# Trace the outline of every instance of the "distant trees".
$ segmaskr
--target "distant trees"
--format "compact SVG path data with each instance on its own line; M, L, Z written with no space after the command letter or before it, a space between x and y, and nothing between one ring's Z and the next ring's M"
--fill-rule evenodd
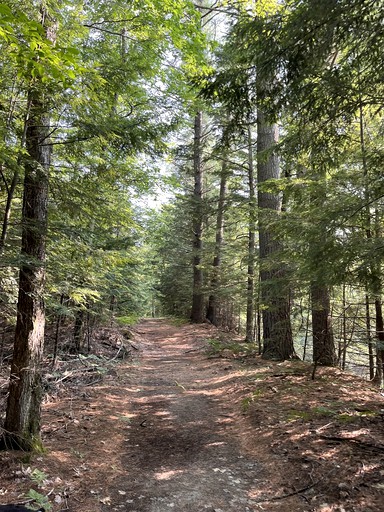
M228 169L225 221L225 244L221 250L220 287L215 286L215 297L231 289L232 306L237 316L237 326L246 327L246 339L252 339L251 331L263 331L263 350L265 357L281 358L294 357L295 352L308 354L308 338L312 343L312 357L316 364L344 364L348 341L347 329L351 324L351 337L363 352L369 350L372 376L372 343L374 338L377 353L376 372L382 373L382 341L382 261L380 247L383 208L379 172L382 161L382 119L381 108L383 87L377 71L382 65L381 51L383 6L367 1L318 2L308 0L282 4L277 2L236 5L224 9L230 15L236 13L215 59L214 70L200 73L194 81L213 109L225 109L233 127L231 138L246 144L244 121L249 114L258 115L266 127L278 122L282 127L282 139L263 149L264 126L253 127L260 149L255 161L258 168L258 236L255 247L256 272L260 271L261 281L250 294L252 243L246 249L247 227L251 218L244 207L247 193L244 173L246 166L244 151L233 147L227 152ZM208 261L212 261L211 239L216 214L208 210L204 233L203 268L208 277L204 288L210 319L212 308ZM263 164L279 159L282 172L263 178ZM361 326L352 306L348 307L347 291L358 309L366 306L366 322ZM281 306L281 322L271 314ZM269 198L275 202L273 208L264 208ZM207 177L207 187L219 186ZM270 346L271 330L277 334ZM254 325L251 312L260 321ZM214 153L206 157L215 162ZM279 325L285 327L278 335Z

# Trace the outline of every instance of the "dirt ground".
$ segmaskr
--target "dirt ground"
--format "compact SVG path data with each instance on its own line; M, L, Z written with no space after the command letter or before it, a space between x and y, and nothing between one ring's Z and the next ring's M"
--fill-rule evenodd
M312 366L300 361L277 363L225 347L234 337L229 334L223 335L210 325L171 325L166 320L144 320L135 328L131 357L121 361L116 357L105 372L98 371L98 359L84 370L46 376L47 390L43 418L43 438L47 453L33 456L23 453L0 452L0 503L26 503L34 497L48 499L52 511L213 512L293 511L298 512L367 512L384 510L384 399L380 390L354 376L332 369L320 368L312 381ZM208 340L221 340L210 353ZM110 337L117 336L111 328Z

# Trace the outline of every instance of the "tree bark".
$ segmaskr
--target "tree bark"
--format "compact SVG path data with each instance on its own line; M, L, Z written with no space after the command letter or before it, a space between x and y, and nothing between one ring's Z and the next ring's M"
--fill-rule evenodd
M367 340L369 359L369 366L370 380L373 380L375 376L375 366L373 346L371 332L371 325L370 308L369 295L366 293L365 300L366 325Z
M13 359L12 364L3 440L6 447L29 451L41 448L40 431L42 390L40 367L44 342L45 312L43 296L45 280L45 258L49 170L51 159L52 147L49 143L50 123L47 101L38 82L31 85L28 95L28 102L30 106L30 114L27 121L26 140L27 155L25 159L24 168L25 173L23 195L21 265L19 277L19 288ZM45 25L50 21L46 12L42 12L42 23L50 40L54 41L55 31Z
M51 147L46 145L49 128L49 118L44 112L44 104L37 93L33 92L31 111L27 133L27 148L29 155L25 163L25 171L22 218L22 245L21 254L23 263L20 270L16 328L15 333L14 352L11 370L10 386L5 425L6 442L12 446L28 450L35 448L39 445L40 431L41 382L40 363L43 349L45 317L43 294L45 278L45 249L48 189L48 173L51 155Z
M330 298L329 288L323 285L312 284L311 288L312 310L312 325L313 347L313 360L316 364L328 366L335 366L337 359L335 349L331 315Z
M248 175L249 197L249 221L248 244L248 255L247 278L247 298L246 321L246 333L245 342L253 342L255 335L254 323L255 319L255 308L254 285L255 259L256 231L256 224L257 210L255 189L253 153L251 125L248 125Z
M79 307L78 308L76 312L73 335L73 349L75 353L80 353L81 348L82 336L84 320L84 310Z
M217 317L218 303L218 291L220 280L221 255L224 236L224 210L226 194L228 171L227 167L228 167L225 153L221 169L220 182L220 186L216 224L215 247L215 253L212 266L211 292L209 296L206 317L213 325L218 326L219 322Z
M375 301L375 317L376 339L376 370L374 378L372 380L378 384L382 385L384 374L384 325L381 295L382 297L381 258L375 262L370 264L370 275L367 284L367 290L371 290ZM372 229L371 200L371 192L369 182L369 172L366 149L365 123L362 97L360 92L359 116L360 138L360 144L362 156L364 183L365 213L365 234L368 242L372 241L374 234L377 239L381 238L381 227L377 220L378 218L377 211L375 218L375 230ZM368 305L368 317L369 315L369 299L367 299ZM372 369L369 374L372 375Z
M5 245L8 232L9 222L11 214L11 208L15 190L18 183L19 178L19 174L18 170L15 170L12 179L11 183L9 186L5 179L3 180L6 186L7 197L5 209L3 219L2 228L0 238L0 254L4 252Z
M193 161L194 181L193 204L193 291L192 300L191 321L195 323L202 323L205 319L203 286L204 278L203 271L201 267L203 244L202 240L203 224L203 176L202 153L202 112L198 112L195 117L194 128L194 150Z
M274 148L278 139L278 129L276 125L267 122L262 112L259 109L257 125L258 129L257 152L258 157L257 166L258 183L259 229L261 305L262 305L263 335L263 357L267 359L283 360L296 357L294 350L290 317L290 302L289 291L286 281L286 269L275 259L282 248L280 240L274 235L270 227L270 218L278 215L281 210L281 198L278 194L262 191L262 184L267 181L279 178L279 161Z
M6 203L3 218L1 233L0 238L0 254L4 252L5 245L8 233L9 223L11 215L12 202L13 200L15 191L19 181L19 170L18 168L14 171L10 185L8 183L3 173L2 165L0 171L5 187L7 195ZM21 138L20 145L20 150L23 151L25 147L27 130L27 119L29 118L30 110L30 103L28 102L26 111L25 115L23 131ZM17 166L22 165L22 158L20 154L17 160ZM11 114L8 116L8 120L7 124L10 124L13 116Z
M377 343L376 356L377 365L376 368L376 374L374 380L377 384L382 385L384 374L384 323L381 298L376 297L375 302L375 322Z

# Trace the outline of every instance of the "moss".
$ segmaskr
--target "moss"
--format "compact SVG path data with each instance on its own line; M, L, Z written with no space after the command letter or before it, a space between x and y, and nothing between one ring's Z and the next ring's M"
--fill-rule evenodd
M186 325L190 323L190 320L182 317L172 317L167 319L169 323L171 323L173 326L180 327L184 325Z
M14 433L4 433L0 440L0 450L18 450L31 453L40 454L46 453L46 450L40 437L41 436L31 436L28 432L28 436L22 437L21 435Z
M334 410L324 406L319 406L311 409L311 413L315 416L332 416L338 413Z
M251 403L253 403L255 400L263 395L263 391L260 389L258 389L254 391L251 396L249 396L243 399L241 403L243 413L244 412L245 413L248 409Z
M209 353L212 355L217 354L224 350L228 350L232 352L234 356L243 356L243 357L255 355L258 353L258 346L253 343L239 343L235 342L231 343L229 342L225 342L216 338L208 339L207 341L209 345Z
M341 423L352 423L363 418L374 418L380 414L376 411L369 410L365 410L363 411L344 412L337 415L337 420Z
M337 421L339 421L341 423L347 424L355 422L357 418L355 415L352 415L348 413L342 413L337 415Z
M309 421L316 418L328 417L332 417L334 420L344 424L356 422L358 420L362 417L375 417L378 413L375 411L366 410L364 411L341 411L331 408L323 406L317 406L319 407L314 407L307 411L295 410L290 410L287 417L288 421L294 421L298 419L301 419L305 421Z
M289 421L295 421L300 419L304 421L309 421L311 418L311 412L307 411L291 410L288 412L287 419Z
M263 380L267 377L266 376L265 374L255 374L257 375L253 375L248 379L252 381L255 380Z
M42 454L46 453L47 451L44 446L42 441L40 437L34 436L31 441L31 450L33 453Z

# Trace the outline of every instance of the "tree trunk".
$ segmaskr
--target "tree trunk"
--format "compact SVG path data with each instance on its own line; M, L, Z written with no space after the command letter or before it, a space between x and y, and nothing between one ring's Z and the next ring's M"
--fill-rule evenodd
M252 139L251 126L248 124L248 175L249 197L249 221L248 244L248 255L247 278L247 299L246 322L246 333L245 342L254 342L255 332L254 326L255 308L254 286L255 256L256 232L256 226L257 208L255 194L254 169Z
M329 290L326 286L313 284L311 287L312 311L312 325L313 347L313 360L317 365L334 366L337 360L336 356L330 309L330 297Z
M373 348L371 332L371 325L370 308L369 295L366 293L365 300L366 325L367 340L369 359L369 366L370 380L373 380L375 376L375 365Z
M45 253L48 191L48 177L51 155L51 146L47 145L47 139L49 132L49 120L43 100L37 90L30 93L31 103L31 111L28 124L26 145L29 155L26 160L25 169L22 221L22 265L20 271L16 331L5 425L4 426L7 446L29 450L40 447L40 409L42 396L40 366L44 341L45 314L43 296L45 277Z
M3 180L6 188L7 196L6 204L4 213L1 233L0 238L0 253L3 253L4 251L6 240L8 233L9 222L11 214L11 208L15 190L18 183L19 178L19 174L18 170L15 170L12 179L11 183L8 187L8 184L4 178ZM3 174L2 170L1 172L2 176Z
M220 186L216 224L215 250L215 254L212 265L211 292L209 296L206 317L213 325L217 326L219 322L217 317L218 303L218 290L220 282L220 272L222 247L224 236L224 211L226 192L227 178L228 174L226 156L224 155L221 172L220 181Z
M384 375L384 323L381 298L382 294L382 280L377 266L372 274L372 289L375 299L374 298L375 310L375 320L376 342L376 372L373 381L382 386Z
M311 300L312 330L313 352L313 361L316 365L335 366L337 361L332 324L330 300L330 288L324 278L327 274L327 269L324 265L325 260L322 253L322 247L327 247L327 240L330 235L323 229L317 239L312 241L315 249L310 251L309 257L313 268L312 277L310 286ZM316 208L320 209L324 203L327 197L326 181L327 173L325 167L313 168L314 182L316 189L311 196L311 205Z
M384 373L384 326L381 297L382 293L381 262L381 257L378 260L370 265L370 273L369 282L367 286L367 290L371 290L375 299L375 316L376 338L376 370L374 378L372 380L378 384L382 385ZM381 227L378 221L379 216L376 211L375 222L376 226L375 233L372 232L371 199L371 192L369 184L369 173L366 149L366 143L363 104L362 98L360 93L359 117L360 135L360 143L362 158L364 182L365 214L365 232L368 242L372 240L374 233L377 239L381 238ZM368 313L369 311L369 301L368 303ZM372 375L371 369L369 374Z
M60 299L60 311L57 316L56 322L55 335L54 342L54 346L52 362L52 368L55 368L56 364L57 356L59 341L60 328L62 320L62 316L61 312L64 302L65 297L64 294L61 294Z
M262 191L262 185L265 181L279 178L279 160L273 149L278 139L278 126L267 123L262 112L258 111L258 129L257 152L258 156L257 169L259 190L258 191L259 221L260 274L261 297L263 328L263 357L267 359L285 360L296 357L294 350L290 317L290 302L289 291L286 281L286 269L275 259L281 250L281 242L274 235L270 227L270 220L281 211L281 199L278 194Z
M384 370L384 324L381 299L377 297L375 300L375 316L376 332L377 342L376 359L377 363L376 370L376 374L374 379L380 386L383 382Z
M193 289L192 302L191 321L197 323L201 323L205 320L204 307L203 280L203 271L201 267L203 243L202 242L203 220L203 177L202 154L202 112L198 112L195 117L194 128L194 152L193 159L194 181L193 204Z
M76 312L74 327L73 336L73 348L75 352L75 353L79 353L81 349L82 336L84 320L84 310L79 307L78 308Z
M3 173L3 169L1 165L0 172L3 180L7 195L6 203L3 217L2 228L0 238L0 254L4 252L5 245L8 233L9 224L11 213L12 203L15 191L19 181L19 170L17 167L14 171L10 185L8 183ZM24 120L24 125L20 143L20 153L17 160L17 166L22 165L22 158L21 153L25 148L27 129L27 123L30 113L30 101L28 101L27 107ZM9 126L13 120L13 116L11 113L12 109L10 109L10 113L7 120L7 126Z
M26 132L26 148L28 153L24 166L25 173L23 198L21 264L19 279L19 288L13 359L12 364L3 440L6 447L27 450L41 449L40 430L42 389L40 367L44 342L45 312L43 297L45 278L45 257L49 169L50 165L52 148L49 144L50 121L47 104L43 93L36 82L27 95L30 109ZM47 37L54 42L54 29L45 26ZM50 21L46 13L42 12L42 25Z

